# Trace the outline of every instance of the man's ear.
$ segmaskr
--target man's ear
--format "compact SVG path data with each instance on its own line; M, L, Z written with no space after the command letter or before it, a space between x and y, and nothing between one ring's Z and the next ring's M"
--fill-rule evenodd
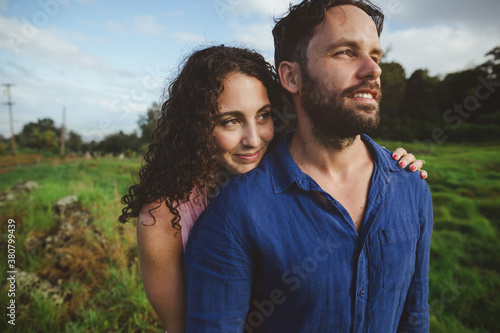
M295 94L299 92L301 87L301 78L300 65L296 62L282 61L279 66L278 73L282 87L292 94Z

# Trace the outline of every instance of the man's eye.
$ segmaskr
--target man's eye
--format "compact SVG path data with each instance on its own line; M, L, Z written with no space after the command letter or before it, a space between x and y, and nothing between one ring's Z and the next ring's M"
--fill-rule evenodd
M336 55L350 55L350 51L348 50L344 50L337 52Z

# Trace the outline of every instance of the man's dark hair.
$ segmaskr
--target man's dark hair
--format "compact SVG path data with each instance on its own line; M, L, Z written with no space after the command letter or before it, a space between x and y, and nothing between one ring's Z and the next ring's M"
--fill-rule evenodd
M342 5L352 5L361 9L365 12L372 18L376 25L379 37L383 27L384 16L379 8L367 0L304 0L299 4L289 7L289 12L281 18L275 20L276 25L273 30L274 43L275 47L275 66L277 70L282 61L297 62L302 65L306 59L306 50L309 43L314 34L315 28L324 20L326 12L330 8Z

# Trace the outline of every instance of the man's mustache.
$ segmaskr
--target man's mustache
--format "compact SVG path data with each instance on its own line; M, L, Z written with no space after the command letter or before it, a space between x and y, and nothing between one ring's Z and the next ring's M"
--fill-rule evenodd
M382 95L382 93L380 85L376 83L372 82L365 82L355 86L347 88L343 91L342 95L345 97L351 96L357 92L363 90L370 90L375 91L377 92L376 101L380 102Z

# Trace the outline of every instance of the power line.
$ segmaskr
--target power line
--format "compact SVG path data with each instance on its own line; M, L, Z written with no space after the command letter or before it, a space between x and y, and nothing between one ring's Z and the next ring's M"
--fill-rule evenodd
M13 124L12 105L15 104L11 101L10 88L11 86L15 86L12 84L2 84L6 87L6 91L8 102L4 103L4 104L8 105L9 111L10 124L11 138L11 146L12 154L16 156L16 146L14 132Z

